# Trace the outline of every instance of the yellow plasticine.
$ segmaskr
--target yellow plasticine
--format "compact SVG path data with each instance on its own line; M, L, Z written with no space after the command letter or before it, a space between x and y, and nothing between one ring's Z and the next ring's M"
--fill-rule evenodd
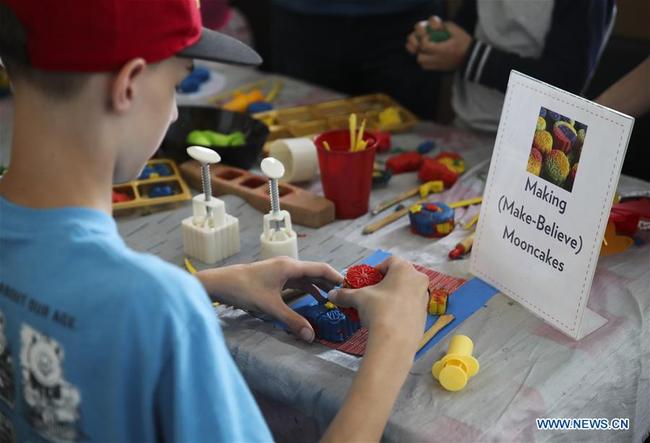
M196 274L197 271L192 264L188 258L185 258L184 261L185 266L186 270L192 274L192 275Z
M454 159L449 157L445 157L438 160L438 161L446 166L451 170L458 174L462 174L465 170L465 164L464 160L460 159Z
M356 138L355 145L355 151L360 151L364 149L365 149L366 143L366 142L362 140L366 124L366 119L364 118L362 122Z
M438 180L432 181L427 182L420 186L419 190L420 198L424 198L431 193L438 193L444 191L444 185L443 181Z
M398 124L402 122L401 115L400 117L399 109L395 107L389 107L379 113L379 120L381 126L390 126Z
M451 232L452 231L454 226L450 223L446 222L436 225L436 229L439 233L443 234L447 234Z
M352 152L356 151L355 150L356 137L355 134L356 128L357 118L355 113L351 113L353 114L350 114L348 122L349 122L349 138L350 136L349 149Z
M428 313L431 315L441 315L446 313L447 306L448 294L438 290L433 290L431 294L428 306Z

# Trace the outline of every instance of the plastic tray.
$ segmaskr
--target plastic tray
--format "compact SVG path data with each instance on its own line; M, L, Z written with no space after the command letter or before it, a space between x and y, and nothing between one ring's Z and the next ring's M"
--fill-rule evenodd
M165 169L170 173L157 173L158 176L143 177L143 173L137 180L113 186L113 191L128 195L132 198L127 201L113 202L112 207L114 211L118 211L137 208L163 205L185 201L192 198L189 188L181 176L178 167L174 161L166 159L152 159L147 162L147 167ZM171 187L171 195L154 196L155 188L162 189L167 186Z
M366 118L366 129L396 132L407 131L419 120L413 114L387 95L378 93L367 95L347 98L310 105L287 108L256 113L253 117L262 121L269 127L270 132L267 142L280 138L298 137L317 134L332 129L348 129L348 118L351 113L356 113L359 124ZM401 122L388 125L381 125L378 114L390 107L397 108Z

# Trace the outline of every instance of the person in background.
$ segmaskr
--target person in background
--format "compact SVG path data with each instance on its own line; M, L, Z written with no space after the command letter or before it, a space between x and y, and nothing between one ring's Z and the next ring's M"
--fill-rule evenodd
M612 85L595 99L596 102L602 105L637 118L642 116L650 111L650 57L648 57L631 71Z
M455 71L452 95L452 105L458 126L483 131L496 132L510 72L516 70L547 83L577 94L582 92L595 69L612 23L614 7L614 0L492 0L488 1L464 0L454 21L443 22L437 16L416 23L406 42L406 48L423 70L428 72ZM432 42L427 39L427 24L434 29L446 28L450 35L448 41Z
M403 51L403 41L410 31L415 20L434 14L443 14L444 6L442 0L272 0L271 33L272 71L300 79L351 95L359 95L371 93L386 93L422 118L435 117L440 77L420 70L416 62Z
M250 46L252 45L252 36L249 24L244 16L239 10L230 6L228 0L201 0L200 5L201 16L204 27L217 31L235 38Z

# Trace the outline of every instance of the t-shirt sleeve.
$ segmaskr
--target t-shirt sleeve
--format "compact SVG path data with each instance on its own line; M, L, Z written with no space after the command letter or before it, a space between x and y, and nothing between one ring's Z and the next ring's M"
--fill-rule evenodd
M505 92L511 70L514 69L571 92L580 93L594 69L612 17L613 0L555 0L550 29L546 37L543 51L540 57L524 57L514 53L501 50L481 40L474 39L468 51L468 56L460 70L460 74L469 80Z
M252 395L236 366L225 344L221 330L214 315L210 312L201 316L179 332L173 344L173 348L162 370L156 394L156 415L158 422L157 426L162 441L195 441L268 442L272 441L272 436Z

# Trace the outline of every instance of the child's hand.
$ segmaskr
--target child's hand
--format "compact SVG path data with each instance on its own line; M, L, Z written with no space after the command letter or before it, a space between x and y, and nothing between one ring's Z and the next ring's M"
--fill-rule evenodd
M370 339L375 338L381 340L388 337L395 340L394 342L415 352L422 337L427 313L428 291L429 278L418 271L406 261L392 257L375 267L385 275L382 281L376 285L358 289L338 289L330 292L329 297L332 302L343 307L353 307L358 310L363 325L369 329Z
M244 265L238 265L201 271L196 274L210 295L223 302L245 310L265 313L286 324L291 332L309 343L314 339L314 331L308 321L294 311L282 300L281 291L288 288L309 291L309 285L314 284L326 292L344 281L342 275L325 263L300 261L286 257L279 257Z
M472 37L462 28L452 22L446 22L442 23L439 18L434 16L429 19L428 25L434 29L439 30L444 28L449 32L450 36L448 40L441 42L431 42L426 31L427 22L418 22L415 26L415 30L408 36L406 47L408 51L417 56L417 61L423 69L427 70L442 71L450 71L458 69L464 61L472 41Z

